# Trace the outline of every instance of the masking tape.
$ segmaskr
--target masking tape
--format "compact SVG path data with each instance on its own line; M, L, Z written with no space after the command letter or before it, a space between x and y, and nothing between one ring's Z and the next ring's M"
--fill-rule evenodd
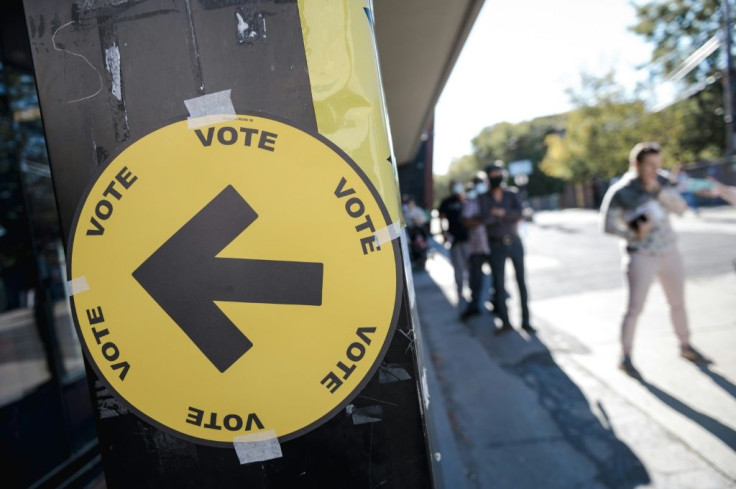
M236 113L231 100L231 89L221 91L186 100L184 102L191 117L187 118L189 130L225 121L236 119Z
M406 234L405 230L401 230L405 237L401 241L404 269L404 273L406 281L406 288L409 300L410 310L414 311L416 303L416 297L415 295L413 278L412 267L408 245L409 238Z
M82 276L77 278L67 281L66 287L68 296L72 296L84 292L90 289L89 285L85 276Z
M427 377L427 368L423 367L422 371L421 384L421 388L424 405L425 410L428 409L430 402L430 396Z
M282 452L275 430L266 430L266 431L245 435L241 435L234 438L234 447L241 465L250 463L270 460L283 457Z
M402 228L401 223L397 221L383 228L381 228L375 231L374 236L377 247L383 246L382 245L400 237Z

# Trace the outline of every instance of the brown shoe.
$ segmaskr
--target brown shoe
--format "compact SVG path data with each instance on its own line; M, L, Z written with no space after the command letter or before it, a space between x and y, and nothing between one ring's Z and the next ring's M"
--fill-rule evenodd
M622 358L618 366L620 370L621 370L628 375L633 378L637 379L641 378L641 374L639 372L634 366L629 355L622 356Z
M694 363L699 364L708 364L713 362L703 355L691 346L688 345L681 348L680 355L685 359Z

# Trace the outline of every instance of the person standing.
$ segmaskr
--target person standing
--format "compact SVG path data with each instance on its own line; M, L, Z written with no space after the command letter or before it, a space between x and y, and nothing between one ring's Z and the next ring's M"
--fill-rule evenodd
M409 240L408 245L412 267L415 271L421 271L425 269L426 262L429 248L428 237L429 239L428 218L427 214L423 208L417 206L413 198L408 198L404 211L404 216L406 224L406 233Z
M626 310L622 320L620 337L622 354L619 367L629 375L639 377L631 359L634 335L637 321L645 303L648 291L655 277L659 278L669 305L672 324L680 345L681 356L693 362L703 361L704 357L691 346L688 321L685 304L683 261L677 247L676 236L670 224L668 214L673 213L680 215L687 209L687 204L665 177L659 173L662 161L658 143L638 143L630 152L630 169L605 195L601 206L602 226L604 232L620 237L622 242L622 264L628 289L628 298Z
M507 258L511 259L515 272L521 306L521 328L530 333L535 331L530 322L530 315L528 307L528 295L525 281L524 250L518 231L518 225L522 218L522 201L516 189L507 189L504 184L504 164L500 160L486 167L490 190L479 198L479 219L485 224L490 250L490 260L493 288L496 292L493 296L494 313L502 321L502 327L496 330L496 334L502 334L513 330L509 317L505 293L505 265Z
M447 222L447 228L444 234L445 240L450 242L450 253L451 261L454 271L454 276L458 297L458 305L460 306L466 302L463 293L465 272L468 262L468 232L462 218L463 207L465 203L466 199L465 193L463 185L459 181L453 180L450 185L451 195L443 200L440 205L438 210L440 219Z
M479 212L478 197L485 194L488 190L484 173L480 172L473 179L466 192L467 199L463 208L463 220L468 231L468 280L471 293L471 301L461 315L461 320L480 314L480 304L483 280L483 264L488 261L490 250L484 223L478 218Z
M423 208L417 205L413 198L408 198L404 208L404 216L408 227L413 227L422 229L423 231L428 221L427 214Z

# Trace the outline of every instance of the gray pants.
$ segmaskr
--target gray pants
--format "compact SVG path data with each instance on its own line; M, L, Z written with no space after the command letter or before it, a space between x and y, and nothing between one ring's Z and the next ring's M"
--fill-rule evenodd
M506 259L510 257L515 272L521 305L522 321L522 326L530 324L530 319L527 290L525 282L524 251L520 237L514 237L508 244L496 241L489 242L491 250L490 261L493 287L496 292L493 296L494 313L501 319L504 325L510 325L505 294L505 267Z
M453 242L451 246L450 253L451 263L453 267L456 287L458 295L458 299L460 303L464 302L465 300L463 295L465 271L468 265L468 258L469 258L467 242Z
M483 272L482 270L483 264L489 260L489 256L486 254L471 254L469 260L469 287L471 291L471 300L469 304L469 309L479 309L482 291L483 281Z
M634 335L638 318L644 306L649 289L655 277L659 277L667 300L669 304L671 320L677 337L682 346L689 346L689 329L685 306L684 281L684 267L679 251L675 250L662 254L651 254L636 252L623 255L623 266L628 286L628 301L627 310L622 321L621 334L622 353L627 356L631 353Z

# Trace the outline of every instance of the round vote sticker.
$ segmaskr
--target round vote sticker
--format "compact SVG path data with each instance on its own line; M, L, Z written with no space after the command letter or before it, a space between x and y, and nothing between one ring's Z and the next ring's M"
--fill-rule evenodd
M201 444L230 447L236 437L271 430L282 440L294 438L325 422L355 396L375 372L390 341L398 316L402 284L398 242L377 239L391 223L382 199L361 169L331 142L282 120L243 114L235 119L192 129L185 120L156 130L126 148L105 167L85 194L76 214L68 246L73 315L84 350L100 378L138 415L162 429Z

